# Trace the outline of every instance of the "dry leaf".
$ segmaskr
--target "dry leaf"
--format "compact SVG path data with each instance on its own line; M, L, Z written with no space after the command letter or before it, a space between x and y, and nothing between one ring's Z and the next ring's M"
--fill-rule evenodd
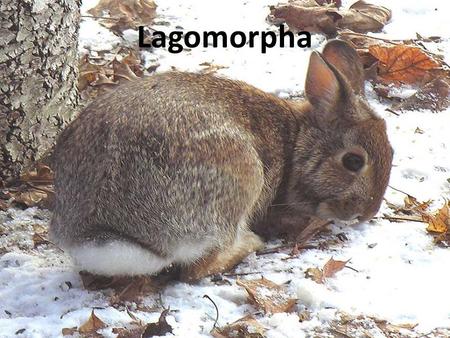
M377 45L369 46L369 53L379 60L379 76L384 81L398 83L398 82L412 84L421 82L426 72L440 67L439 63L434 60L419 48L406 45L397 45L390 47Z
M28 189L30 190L19 192L16 194L14 194L14 203L17 204L25 205L27 207L32 207L38 205L45 200L48 196L46 192L32 188Z
M132 279L129 284L119 291L113 298L112 303L120 303L126 301L135 301L141 297L145 294L148 294L155 290L154 289L150 278L138 276Z
M424 84L416 93L400 102L391 107L395 110L410 110L429 109L435 112L442 111L450 106L450 74L448 78L440 77L436 78L429 82Z
M419 324L411 324L407 323L403 324L394 324L390 323L385 320L381 320L376 318L371 318L376 324L380 330L388 336L397 336L397 334L403 331L408 330L412 330Z
M126 328L114 328L112 329L112 333L117 334L117 338L142 338L142 335L145 328L144 326L138 326L140 327Z
M386 204L389 208L393 210L394 214L398 215L417 216L419 218L410 218L420 220L422 215L423 214L428 212L429 207L433 201L432 200L424 201L420 201L411 195L407 195L404 199L404 205L400 206L392 203L386 200ZM400 219L408 219L403 217ZM390 217L388 214L386 217Z
M359 1L352 5L348 10L344 9L339 9L330 5L325 1L298 0L289 3L271 7L269 18L273 23L278 24L284 22L293 30L303 30L315 33L323 33L330 36L334 36L339 30L346 29L361 33L381 31L384 26L391 18L391 11L387 8L366 3L363 1Z
M322 270L323 276L324 279L332 277L339 271L341 271L346 265L349 261L350 260L345 261L333 260L335 259L331 258L330 259L324 266Z
M299 322L310 321L312 319L312 315L311 310L308 310L306 309L298 313L299 321Z
M428 223L427 231L434 233L442 234L447 232L450 226L450 201L446 201L444 205L435 215L425 214L422 215L423 220Z
M322 219L314 217L311 217L308 222L306 226L303 227L300 233L296 237L296 241L297 245L302 245L304 244L312 238L320 231L324 229L324 228L332 222L328 221L325 221Z
M205 74L211 74L217 72L218 70L228 68L227 66L220 65L214 64L210 62L204 62L198 65L206 68L201 69L200 72L200 73Z
M106 327L106 324L99 318L95 315L94 310L92 310L91 314L87 322L86 322L78 328L79 333L86 334L92 334L96 332L97 330L102 329Z
M397 209L397 213L401 212L402 213L408 215L420 215L428 210L429 207L433 201L431 200L425 201L423 202L419 201L414 197L410 195L407 195L404 199L404 208Z
M338 24L340 28L350 29L355 32L363 33L370 32L380 32L386 24L391 18L391 11L385 7L367 3L361 0L351 5L348 11L343 12L343 17Z
M156 8L155 2L151 0L122 0L119 2L115 0L100 0L96 7L92 8L88 12L94 16L104 16L104 12L109 13L110 20L101 20L100 23L106 27L116 32L120 33L127 29L136 29L140 26L150 26L152 23L155 16Z
M53 176L53 171L46 165L41 163L37 163L35 167L28 171L21 174L19 179L23 182L28 182L38 184L52 184L53 182L54 174Z
M320 284L324 282L323 279L323 274L321 269L317 268L307 268L305 272L305 277L314 281Z
M79 68L79 80L78 87L83 99L88 100L92 99L99 95L110 91L119 84L125 82L135 80L143 76L144 74L139 54L135 49L121 47L114 51L110 51L115 53L114 59L110 60L105 58L100 64L98 59L91 60L87 54L80 59Z
M266 329L251 315L248 315L232 323L221 328L215 328L210 334L215 338L226 338L230 337L237 338L264 338Z
M296 1L285 5L279 5L271 7L271 11L269 16L269 20L276 24L284 22L288 25L291 30L306 31L313 33L323 33L327 35L334 35L337 30L337 21L342 19L342 15L338 13L338 9L322 6L311 6L311 4L304 1Z
M333 277L337 272L342 270L350 260L344 261L335 260L331 257L325 264L322 269L314 268L308 268L305 273L306 277L313 280L317 283L323 284L327 278Z
M48 240L44 238L41 234L35 233L34 232L32 239L34 244L34 248L38 247L39 246L44 244L48 244L49 242Z
M61 332L63 336L69 336L73 335L78 332L78 331L77 327L73 327L71 328L63 328Z
M244 287L248 293L250 302L267 313L271 313L288 312L292 310L296 302L296 299L290 298L283 287L271 281L264 278L256 280L237 280L237 285Z
M133 81L140 78L133 72L128 64L124 62L120 62L115 59L112 63L113 68L114 72L114 81L118 81L116 82L121 83L132 81Z
M315 2L319 5L325 5L327 4L333 6L338 7L338 8L342 6L342 4L341 0L315 0Z
M170 310L171 309L165 309L161 314L159 320L155 323L151 323L146 326L144 331L142 334L142 338L148 338L156 336L163 336L167 334L168 333L172 333L172 327L167 323L166 318Z

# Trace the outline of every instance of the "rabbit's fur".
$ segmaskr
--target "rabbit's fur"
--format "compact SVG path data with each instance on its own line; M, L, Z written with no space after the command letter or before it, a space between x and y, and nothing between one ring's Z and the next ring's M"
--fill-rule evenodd
M229 268L251 252L262 247L262 241L250 230L260 224L271 227L269 220L277 221L277 204L299 222L299 233L304 219L313 216L331 220L367 220L377 212L387 185L392 161L392 150L386 135L385 122L374 113L363 98L363 68L355 50L343 41L333 40L327 44L322 54L312 52L305 87L307 101L300 104L287 101L261 91L245 83L207 75L173 72L156 75L124 85L93 102L62 132L57 142L54 156L56 202L51 228L52 237L72 255L82 268L91 272L109 275L129 275L154 273L173 263L185 264L187 277L194 279ZM365 163L359 171L353 172L344 167L342 157L349 152L357 154Z

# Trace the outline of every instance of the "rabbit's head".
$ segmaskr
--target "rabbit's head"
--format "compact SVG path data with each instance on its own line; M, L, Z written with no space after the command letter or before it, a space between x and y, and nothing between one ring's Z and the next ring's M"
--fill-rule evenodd
M331 220L352 221L363 221L372 218L378 210L388 183L392 163L393 151L386 133L386 123L369 106L364 97L364 73L361 61L355 49L343 41L333 40L326 45L322 54L312 52L306 80L305 91L309 104L304 116L305 120L304 126L300 131L295 147L292 165L292 174L289 186L288 203L295 209L309 215Z

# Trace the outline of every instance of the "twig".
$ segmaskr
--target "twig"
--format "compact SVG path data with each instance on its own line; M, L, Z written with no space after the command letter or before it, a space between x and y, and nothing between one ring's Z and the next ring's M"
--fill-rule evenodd
M213 326L213 330L215 329L219 318L219 312L218 308L216 304L209 296L205 294L205 295L202 297L207 299L214 305L216 312L216 316Z
M53 242L45 238L41 235L37 233L34 234L37 235L41 240L45 241L45 244L49 244L53 246L54 248L58 250L62 253L66 252Z
M397 116L400 116L400 114L396 112L389 108L386 108L385 111L389 112Z
M344 267L354 271L358 273L360 272L360 271L352 267L345 265Z
M334 327L330 327L330 331L335 334L338 334L346 338L351 338L353 337L344 332Z
M224 273L221 275L228 277L238 276L242 276L256 274L260 274L263 272L259 271L255 271L257 272L250 272L234 273Z
M427 223L423 220L418 218L398 217L394 216L390 216L384 215L386 216L376 217L379 219L383 219L397 221L410 221L414 222Z
M399 45L402 40L397 40L398 42L394 42L395 40L391 40L378 37L368 36L369 35L353 32L342 32L338 34L342 36L345 35L349 36L350 35L363 37L381 41L389 43L396 45Z
M106 17L90 15L81 15L81 18L89 18L100 19L116 21L120 21L120 18L110 17Z
M285 249L293 247L293 244L285 244L283 245L277 246L272 248L264 249L256 252L256 254L257 256L275 253L278 253L281 249ZM297 247L299 250L304 249L314 249L317 247L313 245L309 245L305 244Z
M167 309L164 305L162 298L162 294L160 291L158 294L158 299L159 305L164 309L162 310L167 310Z
M390 185L388 185L388 187L396 191L404 194L408 196L412 196L412 195L405 192L401 190Z
M41 187L36 186L33 184L29 182L26 182L27 185L34 189L42 191L48 193L53 194L54 192L53 190Z

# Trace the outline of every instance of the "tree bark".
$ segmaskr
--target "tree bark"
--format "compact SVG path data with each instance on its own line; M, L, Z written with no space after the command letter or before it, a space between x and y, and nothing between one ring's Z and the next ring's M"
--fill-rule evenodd
M78 70L77 54L80 0L0 0L0 183L8 178L17 177L21 170L32 162L39 159L53 145L56 135L71 118L78 103L78 92L77 88Z

